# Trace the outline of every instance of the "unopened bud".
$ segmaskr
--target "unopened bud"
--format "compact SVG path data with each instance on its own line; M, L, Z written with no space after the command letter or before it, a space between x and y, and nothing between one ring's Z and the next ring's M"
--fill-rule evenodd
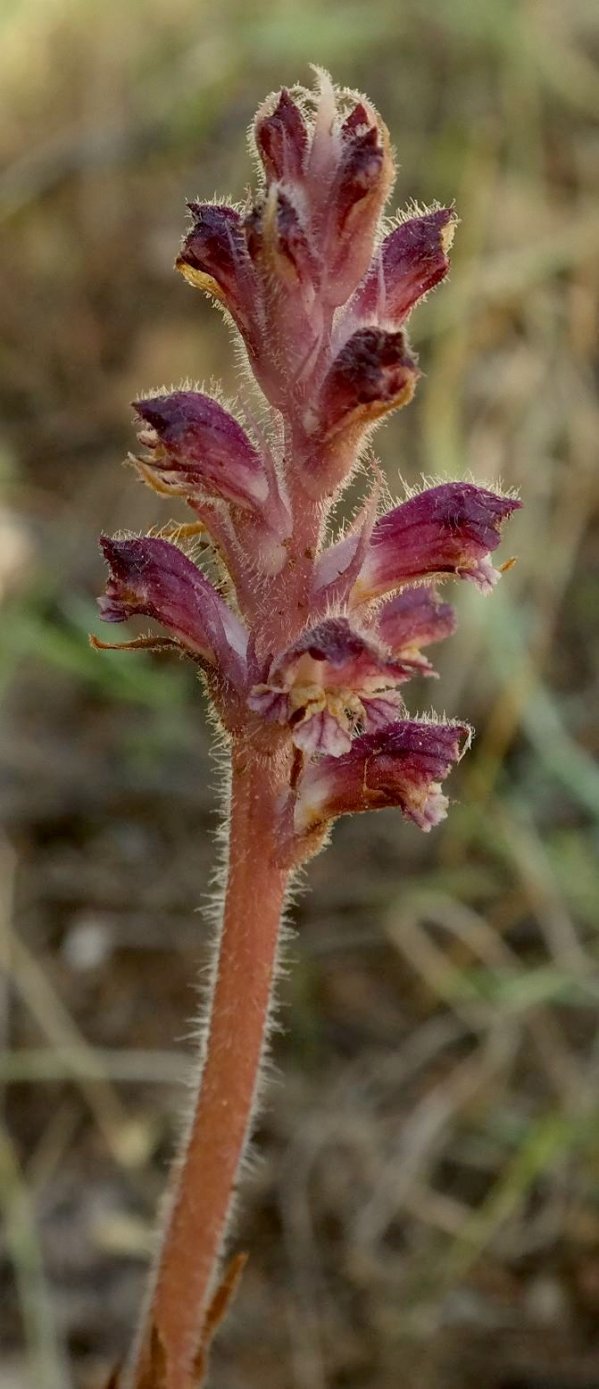
M308 133L302 113L287 90L283 88L273 112L267 113L266 104L260 108L256 116L254 128L256 145L268 180L299 179L303 171L308 143Z

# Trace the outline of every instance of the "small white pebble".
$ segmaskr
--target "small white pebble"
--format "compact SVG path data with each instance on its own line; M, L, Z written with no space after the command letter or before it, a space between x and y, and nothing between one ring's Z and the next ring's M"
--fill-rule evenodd
M556 1278L549 1275L540 1275L528 1284L525 1297L525 1305L529 1318L537 1324L549 1326L556 1322L562 1322L567 1318L568 1308L568 1302L567 1295L563 1286Z
M78 918L68 931L62 945L62 954L69 967L77 972L83 972L97 968L105 963L112 953L112 938L109 926L101 918L93 916L83 916Z

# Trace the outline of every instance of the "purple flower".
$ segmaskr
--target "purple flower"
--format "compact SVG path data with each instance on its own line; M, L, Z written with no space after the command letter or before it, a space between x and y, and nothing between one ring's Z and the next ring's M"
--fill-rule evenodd
M346 617L328 618L306 632L272 664L265 683L254 686L249 697L250 708L267 720L289 725L296 746L310 754L325 752L337 757L350 748L353 733L358 726L369 728L397 719L404 706L396 688L427 666L420 660L393 658L370 636L355 629Z
M383 416L411 401L420 373L403 326L414 305L445 277L456 218L450 206L414 211L381 237L381 215L395 174L387 128L367 99L336 91L326 73L318 72L316 94L284 89L266 100L254 120L253 139L261 167L259 186L240 209L214 202L189 204L192 220L176 264L186 278L222 303L242 337L251 370L264 398L254 439L218 401L201 392L184 389L150 395L135 403L144 455L135 461L143 479L165 495L186 500L195 518L181 535L202 529L228 601L178 547L160 538L102 542L111 569L101 615L116 623L137 612L159 620L177 645L227 678L211 685L221 723L238 737L244 730L264 758L290 758L287 811L297 795L298 825L370 805L397 804L424 829L437 821L447 804L439 786L458 754L465 727L408 721L403 695L408 680L435 673L423 650L455 631L455 614L431 586L436 576L466 577L487 592L499 577L491 562L504 522L520 504L513 498L466 482L450 482L426 489L380 516L381 476L375 460L367 460L373 479L362 511L342 536L324 543L336 499L355 467L366 436Z
M448 251L451 245L457 219L452 209L445 207L407 218L386 236L368 273L348 304L344 321L353 322L375 322L397 330L405 321L415 304L444 278L449 268Z
M235 683L239 683L244 672L247 635L242 625L198 568L176 545L157 537L143 537L121 540L103 536L100 543L110 571L105 594L99 601L100 616L107 622L120 623L135 615L145 615L157 620L186 652L220 668Z
M249 346L257 350L259 337L260 302L256 292L255 278L246 245L243 218L236 209L222 204L204 204L193 202L188 205L192 218L192 228L185 237L175 265L190 284L209 293L228 310Z
M500 542L502 523L521 505L517 499L495 493L469 483L446 483L419 493L381 517L374 526L362 568L353 591L353 602L360 603L398 588L406 582L443 573L472 580L483 592L491 591L499 576L488 558Z
M440 785L470 742L470 731L466 725L417 721L401 721L355 739L349 751L341 757L327 756L308 765L300 781L295 811L296 831L305 833L342 814L398 806L404 815L427 832L445 816L448 803Z
M147 427L142 430L139 441L150 450L148 466L157 473L161 480L192 499L203 500L207 494L219 496L245 508L260 510L267 501L269 490L267 471L260 455L236 420L214 399L195 391L178 391L145 398L133 403L136 412Z
M408 403L412 398L419 373L416 363L407 346L403 332L391 333L375 328L365 328L357 332L350 338L332 364L323 384L315 412L318 420L312 428L321 440L327 441L341 429L357 425L363 427L375 421L383 415Z

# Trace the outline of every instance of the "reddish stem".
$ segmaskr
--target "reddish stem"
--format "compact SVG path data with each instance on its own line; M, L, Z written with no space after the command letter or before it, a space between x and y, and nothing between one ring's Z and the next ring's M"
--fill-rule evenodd
M135 1389L197 1389L203 1331L209 1305L216 1288L222 1247L233 1204L235 1188L251 1125L268 1019L281 913L288 874L272 862L276 803L283 778L276 759L267 764L250 751L239 747L233 750L229 861L221 939L205 1056L191 1125L180 1162L174 1166L173 1193L151 1298L144 1317L129 1386Z

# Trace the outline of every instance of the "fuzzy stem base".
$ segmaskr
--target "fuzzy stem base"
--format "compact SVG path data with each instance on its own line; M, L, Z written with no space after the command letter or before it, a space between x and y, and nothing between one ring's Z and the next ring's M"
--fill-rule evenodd
M233 747L228 871L215 984L210 1009L207 1041L194 1112L181 1156L173 1168L171 1196L162 1246L128 1384L129 1389L198 1389L204 1367L203 1336L210 1301L216 1289L222 1247L234 1200L237 1179L249 1135L264 1049L287 873L273 863L276 802L283 778L275 760L267 765L244 747Z

